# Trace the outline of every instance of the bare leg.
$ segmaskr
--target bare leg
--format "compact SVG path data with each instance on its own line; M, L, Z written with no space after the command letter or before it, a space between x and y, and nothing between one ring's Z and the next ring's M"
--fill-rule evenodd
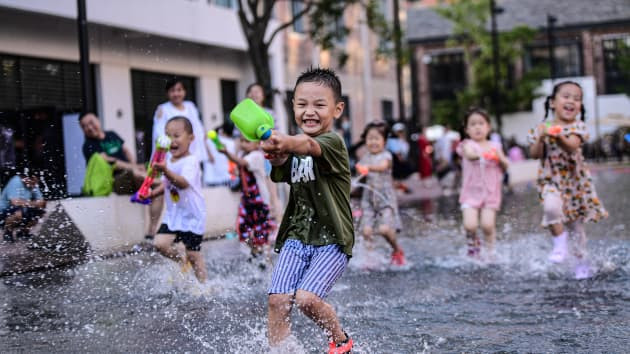
M480 219L481 227L485 237L485 248L491 256L494 252L496 239L496 210L484 208L481 211Z
M196 275L197 279L202 283L206 282L207 276L207 272L203 255L200 251L192 251L186 250L186 257L191 263Z
M373 231L371 227L367 226L363 228L362 232L367 245L367 247L370 251L373 247L372 236Z
M181 255L181 254L177 249L173 243L175 239L175 235L171 234L157 234L154 240L154 244L156 248L160 253L166 257L179 262L183 262L184 260Z
M394 252L398 252L402 251L397 241L394 229L388 225L379 225L378 232L382 235L383 235L386 240L390 245L392 248Z
M468 256L478 256L480 244L479 239L477 235L477 231L479 222L479 210L475 208L464 208L462 211L464 228L466 232L468 251Z
M149 207L149 227L146 235L154 235L157 231L161 216L164 205L164 195L159 195L161 196L154 197Z
M319 325L323 329L332 336L333 341L336 343L340 343L346 340L347 338L339 322L336 314L333 308L327 303L323 301L320 297L313 293L302 290L297 290L295 300L296 304L301 311Z
M289 336L290 332L290 319L289 317L292 306L293 299L293 295L287 294L270 294L268 301L268 339L270 346L274 347L277 346Z

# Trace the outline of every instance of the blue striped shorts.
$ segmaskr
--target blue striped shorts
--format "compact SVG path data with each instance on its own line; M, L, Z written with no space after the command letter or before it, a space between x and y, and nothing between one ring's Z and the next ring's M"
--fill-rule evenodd
M284 243L273 271L269 294L294 294L298 289L312 292L321 298L325 298L338 278L342 275L348 263L348 256L341 251L340 246L336 245L314 246L305 244L298 240L290 239Z

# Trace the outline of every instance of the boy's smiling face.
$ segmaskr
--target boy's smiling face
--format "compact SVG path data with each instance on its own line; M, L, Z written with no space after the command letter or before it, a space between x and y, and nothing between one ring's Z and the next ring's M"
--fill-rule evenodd
M307 135L314 137L332 130L333 120L339 118L343 112L344 105L343 101L336 102L332 89L319 82L303 82L298 84L295 90L293 102L293 106L296 124Z
M171 154L174 158L179 158L185 156L189 153L189 147L194 138L194 135L187 131L184 123L180 121L169 121L166 126L165 129L167 135L171 140L170 150Z

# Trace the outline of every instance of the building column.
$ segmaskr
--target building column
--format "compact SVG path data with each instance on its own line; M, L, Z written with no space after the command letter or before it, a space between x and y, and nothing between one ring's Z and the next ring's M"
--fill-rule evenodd
M582 51L583 73L584 76L595 76L594 70L593 51L593 37L590 31L585 30L581 32L582 42Z
M270 55L271 79L272 88L276 89L280 92L273 95L274 118L277 129L284 133L288 133L288 127L289 125L287 113L285 107L285 94L286 90L285 83L285 63L284 36L277 36L272 43L268 53L274 53Z
M596 89L598 94L604 94L606 85L604 57L603 49L602 40L601 36L592 36L592 45L590 55L592 55L593 75L595 79L596 85Z
M98 114L101 119L103 129L115 131L125 141L125 145L129 148L135 157L136 151L136 145L134 119L132 89L130 67L106 63L102 63L97 66L97 90L99 101L99 110Z
M218 78L207 76L200 76L198 82L198 87L199 91L198 94L199 108L202 113L202 121L204 126L207 130L216 128L223 124L223 119L221 98L220 81Z

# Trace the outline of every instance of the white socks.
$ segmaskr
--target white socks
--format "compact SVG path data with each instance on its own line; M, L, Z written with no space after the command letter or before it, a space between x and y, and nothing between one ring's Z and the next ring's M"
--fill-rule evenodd
M563 262L566 258L568 253L567 244L567 234L565 230L564 232L557 236L553 237L553 249L549 257L550 262L559 263Z

